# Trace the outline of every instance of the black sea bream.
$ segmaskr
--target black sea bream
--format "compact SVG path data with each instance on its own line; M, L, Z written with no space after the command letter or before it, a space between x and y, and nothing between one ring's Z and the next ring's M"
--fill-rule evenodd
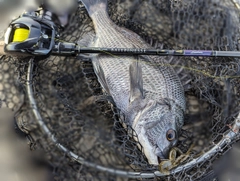
M179 78L174 70L169 66L165 66L166 62L165 57L155 56L124 56L102 55L93 56L92 60L95 72L101 85L106 92L111 95L116 105L125 116L125 124L131 125L138 137L138 139L143 148L143 152L147 158L149 163L156 165L160 159L168 157L168 153L171 147L177 144L178 137L178 133L184 123L185 101L184 90ZM94 24L96 35L96 39L92 46L97 47L124 48L151 48L151 46L145 42L135 33L125 28L119 27L110 20L106 10L107 4L107 0L82 0Z

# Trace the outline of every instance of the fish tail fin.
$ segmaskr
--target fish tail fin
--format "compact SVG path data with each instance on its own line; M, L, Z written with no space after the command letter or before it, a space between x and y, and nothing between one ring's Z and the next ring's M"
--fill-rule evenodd
M107 0L81 0L87 10L89 14L90 15L97 11L102 10L106 10L107 4Z

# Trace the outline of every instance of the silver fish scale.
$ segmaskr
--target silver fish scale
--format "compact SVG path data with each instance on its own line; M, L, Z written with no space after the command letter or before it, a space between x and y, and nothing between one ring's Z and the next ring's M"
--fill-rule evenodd
M181 118L185 109L185 101L183 88L178 76L172 68L166 65L165 58L156 56L140 56L139 61L142 67L143 87L145 94L145 98L160 101L164 98L171 100L177 106L173 106L172 112L177 114ZM117 106L124 114L128 113L130 87L129 68L131 63L137 59L132 56L108 56L102 55L96 57L96 59L92 61L96 70L99 65L103 71L107 84L107 86ZM146 43L138 36L134 33L124 28L120 28L111 22L107 14L103 11L99 11L92 15L96 29L97 39L94 46L99 47L124 48L148 48L152 47ZM180 127L183 123L181 121L179 125Z
M147 75L142 79L146 80L146 90L151 90L145 95L150 98L154 99L156 95L161 95L162 98L168 98L172 100L184 111L186 106L184 93L182 85L180 80L175 71L166 63L164 58L157 56L149 56L149 57L153 63L152 64L156 67L158 67L158 70L162 76L161 75L161 79L153 79L150 77L157 76L153 74L155 72L151 72L152 68L148 71L152 74L151 76ZM159 90L164 90L160 93Z

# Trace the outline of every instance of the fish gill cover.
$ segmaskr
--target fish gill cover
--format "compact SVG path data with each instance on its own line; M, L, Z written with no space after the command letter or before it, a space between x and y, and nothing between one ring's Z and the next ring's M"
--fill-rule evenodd
M33 139L31 143L31 149L42 150L47 154L43 157L51 166L54 180L129 180L144 179L147 173L154 175L148 180L200 180L206 176L212 179L218 174L219 164L213 164L217 161L231 149L233 143L237 141L238 137L225 144L214 154L207 157L202 161L189 167L179 167L183 164L192 162L211 149L219 143L239 115L240 103L240 62L238 58L222 57L211 58L201 57L182 57L174 58L167 66L172 66L179 74L185 84L185 94L187 103L184 123L177 147L188 156L173 167L182 169L170 174L165 170L166 176L158 176L159 167L148 164L147 160L138 147L138 143L132 138L136 135L131 127L124 127L122 123L122 116L115 106L103 99L98 99L93 105L90 100L103 95L102 89L95 76L91 62L87 57L67 57L51 56L44 60L34 62L34 66L29 65L29 59L23 59L6 56L1 56L0 67L0 106L12 108L16 113L16 120L20 129L25 132L30 134ZM239 10L233 0L194 0L190 1L184 0L110 0L108 4L108 12L111 18L117 25L125 27L137 33L148 42L161 48L173 49L220 50L239 51ZM94 32L93 25L83 5L79 2L79 7L72 16L68 25L61 34L60 40L70 42L78 42L85 37L90 41ZM39 124L37 119L41 119L55 138L55 143ZM81 164L69 158L69 151L79 156ZM57 142L69 150L64 155L60 150ZM136 172L136 178L127 178L127 172ZM31 98L36 102L33 107ZM35 116L37 111L41 117ZM119 171L128 171L123 173Z

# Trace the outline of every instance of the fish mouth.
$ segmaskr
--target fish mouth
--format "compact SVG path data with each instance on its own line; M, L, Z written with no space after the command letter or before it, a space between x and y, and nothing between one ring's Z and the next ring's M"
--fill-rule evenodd
M167 158L166 153L165 153L162 151L158 150L156 153L157 159L158 159L158 163L160 163L165 160L167 160Z

